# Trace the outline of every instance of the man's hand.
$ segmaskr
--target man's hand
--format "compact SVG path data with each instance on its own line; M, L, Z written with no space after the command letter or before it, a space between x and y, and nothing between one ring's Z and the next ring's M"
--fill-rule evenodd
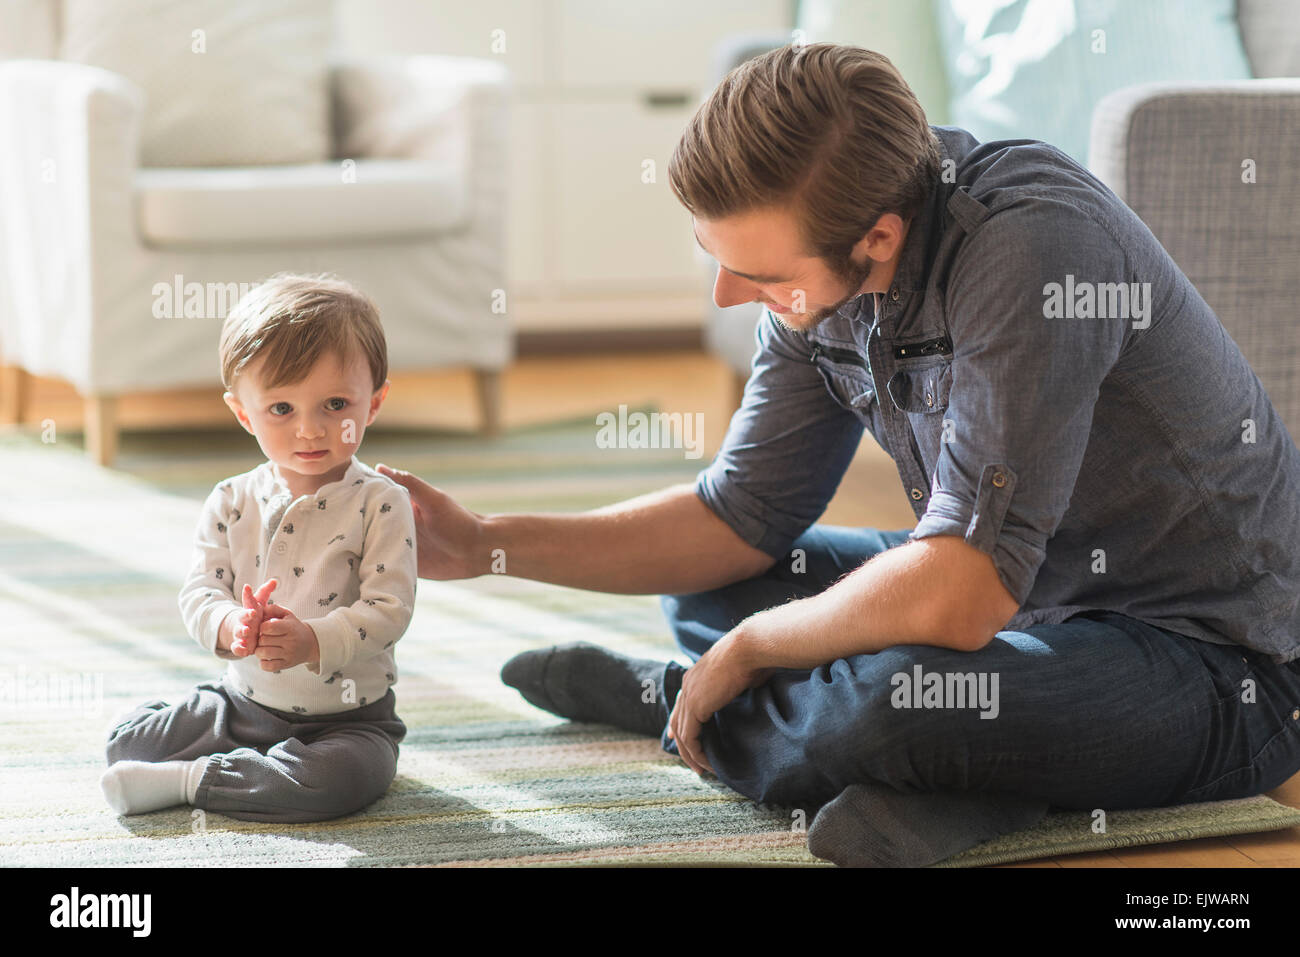
M776 669L759 669L751 666L737 633L739 629L733 629L704 654L684 675L682 685L669 718L668 738L676 740L680 757L698 774L713 770L699 741L700 729L717 711L748 689L763 683Z
M408 472L393 469L379 462L375 470L408 489L417 533L416 550L419 577L434 580L448 580L474 577L488 571L489 557L481 544L483 516L463 508L445 493Z
M237 619L239 623L234 630L230 650L235 656L244 657L254 652L257 647L260 627L265 615L266 604L270 595L278 585L278 579L271 578L260 586L255 593L247 582L243 588L242 598L244 610L240 612Z
M255 654L261 661L261 670L276 672L302 664L319 665L319 644L314 630L286 608L269 602L265 608L265 613Z

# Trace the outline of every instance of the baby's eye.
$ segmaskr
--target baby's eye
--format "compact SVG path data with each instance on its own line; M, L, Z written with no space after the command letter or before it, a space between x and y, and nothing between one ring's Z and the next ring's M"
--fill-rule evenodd
M338 397L337 397L327 401L331 403L341 403L338 405L332 407L334 411L340 411L348 405L348 400Z
M287 414L287 412L283 413L278 413L274 410L282 406L289 407L289 403L285 402L277 402L272 405L269 410L272 415L280 415Z

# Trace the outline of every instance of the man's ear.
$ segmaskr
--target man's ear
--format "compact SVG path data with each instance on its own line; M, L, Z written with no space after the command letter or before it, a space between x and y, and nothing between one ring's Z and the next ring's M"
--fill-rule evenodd
M887 262L896 257L904 242L912 220L904 221L897 214L888 213L881 216L877 223L857 243L851 253L852 258L856 261L865 257L878 262Z
M376 390L372 397L367 422L367 426L373 423L382 404L386 398L392 381L386 379L380 389Z
M227 405L235 415L240 424L251 434L255 434L254 430L251 425L251 421L248 416L238 398L231 391L226 391L223 395L223 399Z

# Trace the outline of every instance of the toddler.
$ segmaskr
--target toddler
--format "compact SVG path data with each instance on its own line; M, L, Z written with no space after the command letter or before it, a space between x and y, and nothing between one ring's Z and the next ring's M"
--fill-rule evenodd
M136 814L185 803L245 820L296 822L324 820L355 812L383 795L395 775L398 746L407 730L395 711L395 646L413 614L417 577L414 519L407 489L357 460L354 454L389 390L386 342L375 306L352 286L331 277L279 275L255 287L232 309L221 332L220 357L225 402L266 454L266 463L217 484L203 505L192 568L179 596L179 609L192 639L229 664L222 679L201 683L176 705L151 700L123 718L110 733L102 789L118 814Z

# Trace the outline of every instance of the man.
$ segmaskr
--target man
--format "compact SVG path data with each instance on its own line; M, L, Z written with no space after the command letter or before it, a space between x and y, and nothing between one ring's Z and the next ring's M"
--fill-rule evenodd
M1098 180L1051 145L1026 140L979 144L962 129L934 127L887 59L856 47L818 44L769 52L733 70L695 115L671 159L670 182L693 217L697 241L719 262L716 303L764 302L752 375L719 455L695 482L580 515L475 515L409 474L385 470L412 491L422 576L443 579L487 573L492 548L505 548L512 574L603 592L658 593L690 666L628 658L584 643L524 654L506 664L502 679L550 712L662 735L664 746L752 799L819 810L808 833L810 850L842 864L923 865L1042 818L1049 806L1083 809L1153 806L1256 795L1300 770L1300 454L1240 351L1149 230ZM910 532L816 526L866 428L893 458L919 523ZM660 693L642 704L645 681Z

